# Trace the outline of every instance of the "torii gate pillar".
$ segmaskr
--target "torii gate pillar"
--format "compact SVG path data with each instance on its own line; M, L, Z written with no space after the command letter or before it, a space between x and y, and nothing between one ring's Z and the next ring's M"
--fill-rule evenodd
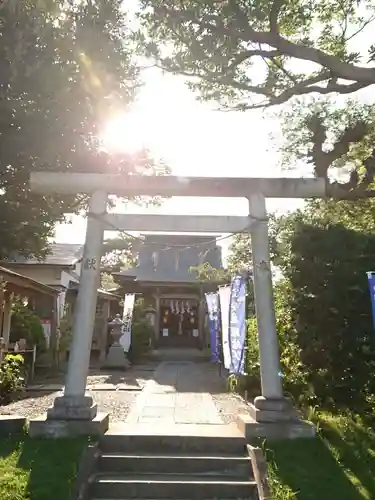
M265 198L263 194L257 193L249 196L249 213L253 220L250 231L253 263L253 270L255 305L258 330L261 384L262 395L255 398L254 403L251 407L251 416L257 422L275 422L289 420L296 420L297 416L290 401L284 398L281 378L280 357L276 326L270 257L267 216Z
M73 320L72 339L69 356L68 368L63 396L55 398L53 407L49 408L45 417L30 420L29 433L31 437L44 436L56 437L76 435L89 435L102 434L109 429L109 414L98 414L97 405L91 396L85 395L87 378L89 368L92 339L95 318L97 298L97 292L100 285L100 268L104 231L104 223L99 219L105 216L108 196L104 191L95 191L90 198L86 235L80 278L80 282Z

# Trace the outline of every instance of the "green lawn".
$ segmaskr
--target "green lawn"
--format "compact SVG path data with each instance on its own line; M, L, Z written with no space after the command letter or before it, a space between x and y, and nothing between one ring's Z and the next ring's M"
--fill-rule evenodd
M319 429L317 438L312 440L299 440L265 444L268 459L270 480L275 500L331 500L335 498L342 500L375 500L375 430L370 425L363 422L359 417L355 418L348 416L333 416L328 413L322 413L315 418Z
M8 438L0 438L0 500L70 500L72 488L74 484L79 460L87 441L81 440L53 440L31 439L26 436Z

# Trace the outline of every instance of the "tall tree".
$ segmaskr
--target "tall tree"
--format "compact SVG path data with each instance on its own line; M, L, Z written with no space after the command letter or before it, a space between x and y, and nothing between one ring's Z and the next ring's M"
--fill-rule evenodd
M189 77L189 87L200 92L200 99L218 101L224 108L246 110L281 105L293 100L294 106L287 116L286 127L291 132L302 130L305 134L304 146L309 143L303 160L313 164L315 174L330 183L330 194L343 198L352 197L373 196L372 184L375 172L375 150L373 146L374 115L372 106L345 105L341 110L334 110L327 102L318 106L303 98L314 95L327 96L334 94L349 95L357 91L367 89L375 83L375 46L370 35L375 19L375 2L371 0L318 0L311 2L300 0L205 0L200 1L160 0L141 0L142 10L140 17L142 25L138 37L145 53L155 58L158 65L168 71ZM343 166L350 172L346 179L341 176L332 181L337 166ZM297 148L301 145L296 140L287 144ZM351 161L357 152L356 162ZM295 98L302 99L295 104Z
M240 233L235 235L234 235L231 243L229 247L227 262L229 271L232 273L244 270L252 272L252 259L251 242L251 238L249 233Z
M126 16L121 0L58 1L38 0L3 0L0 4L0 239L0 258L5 258L15 251L27 254L40 254L45 250L48 237L53 235L55 223L63 219L64 213L79 209L82 199L57 196L39 196L28 189L29 172L40 170L66 172L117 172L135 170L138 163L152 169L152 162L143 155L134 158L127 156L112 157L98 150L98 132L100 125L117 109L125 109L132 100L140 84L137 66L133 61Z

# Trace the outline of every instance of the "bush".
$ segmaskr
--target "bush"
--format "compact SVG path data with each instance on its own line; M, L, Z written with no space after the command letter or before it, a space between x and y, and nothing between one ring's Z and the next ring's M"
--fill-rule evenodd
M11 340L14 342L22 338L26 339L27 345L30 347L36 345L38 352L44 351L46 348L46 342L42 325L38 316L37 316L29 309L20 302L16 302L13 306L11 321Z
M286 331L293 332L293 343L298 352L306 374L307 390L315 393L318 403L327 407L340 406L355 409L366 406L368 397L375 392L374 374L375 344L366 271L373 269L373 253L375 246L375 235L348 229L340 225L333 225L327 229L301 224L295 227L292 240L290 268L285 274L286 278L285 286L289 289L281 292L284 302L279 309L278 314L287 314L290 319Z
M152 326L146 318L141 318L133 322L132 327L132 332L131 345L128 354L129 360L133 362L138 360L145 354L149 351L151 339L152 339L154 334L154 330Z
M280 361L281 369L280 376L282 377L285 392L294 399L298 403L306 403L311 404L315 403L316 399L314 392L308 382L308 374L306 369L301 362L301 357L297 342L297 333L293 324L290 310L287 301L290 291L286 282L282 281L275 288L274 293L275 297L276 325L280 351ZM256 317L251 317L247 322L246 353L245 361L246 381L246 389L260 394L260 370L258 337L257 322ZM240 381L237 381L237 388L241 386Z
M370 410L375 389L375 337L372 324L371 307L366 272L374 269L375 232L375 204L373 199L352 202L316 200L305 204L304 209L276 218L271 226L271 247L274 263L283 274L283 282L276 287L277 319L285 319L279 330L283 364L292 368L285 374L285 384L297 395L300 386L300 397L310 399L329 410L347 408L357 411ZM290 364L288 349L293 349L292 357L295 361Z
M9 402L14 394L24 389L24 383L23 370L24 360L21 354L13 355L8 354L0 365L0 404L5 404Z
M274 291L276 320L276 328L279 342L280 354L281 375L285 392L295 400L298 404L312 404L316 403L316 396L312 386L309 382L308 372L307 367L303 365L301 358L301 350L298 344L298 334L294 324L291 310L288 302L290 294L290 288L288 282L284 281L280 281L275 287Z

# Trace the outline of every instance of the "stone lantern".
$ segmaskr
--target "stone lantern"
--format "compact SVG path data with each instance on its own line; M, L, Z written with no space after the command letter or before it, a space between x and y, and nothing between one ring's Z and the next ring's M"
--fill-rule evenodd
M105 368L122 370L129 367L129 362L125 354L123 346L119 342L123 334L122 330L124 325L123 321L121 319L118 313L115 318L110 322L108 324L113 341L112 345L110 347L104 366Z
M156 316L156 310L151 306L150 306L145 309L145 314L146 318L150 324L150 325L154 327L155 326Z

